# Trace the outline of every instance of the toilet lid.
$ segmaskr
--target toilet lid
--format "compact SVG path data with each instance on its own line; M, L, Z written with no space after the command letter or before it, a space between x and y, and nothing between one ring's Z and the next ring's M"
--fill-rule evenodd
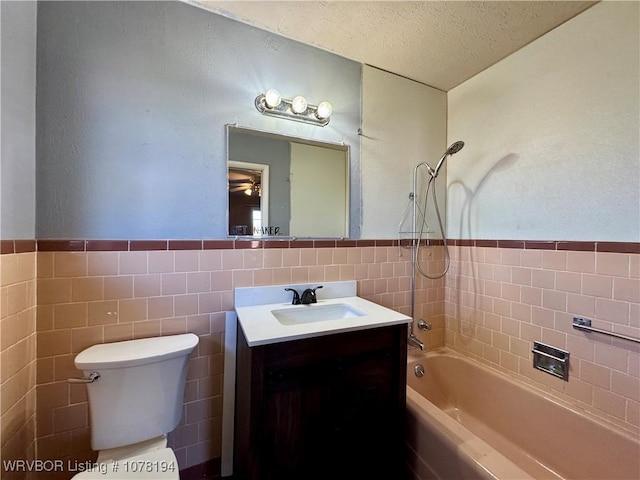
M172 449L168 448L163 448L143 453L145 454L110 461L103 463L93 465L91 469L84 467L86 470L74 476L73 480L95 480L99 479L106 480L149 479L158 480L179 480L179 469L176 457ZM79 465L80 469L84 466Z

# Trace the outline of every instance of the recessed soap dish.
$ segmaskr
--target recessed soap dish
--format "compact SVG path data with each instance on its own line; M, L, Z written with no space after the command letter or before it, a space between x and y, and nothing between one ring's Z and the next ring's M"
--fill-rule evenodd
M532 350L533 354L533 367L540 370L567 381L569 377L569 352L557 348L540 342L534 342L534 346Z

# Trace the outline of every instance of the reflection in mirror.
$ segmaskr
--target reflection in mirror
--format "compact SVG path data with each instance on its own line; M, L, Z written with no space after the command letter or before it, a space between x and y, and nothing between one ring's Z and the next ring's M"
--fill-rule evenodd
M271 236L329 238L348 237L349 189L349 150L347 146L313 141L228 126L228 140L229 236Z
M269 165L244 162L228 161L229 225L229 235L256 235L262 231L262 225L269 225L268 209L269 199L268 191L269 181Z

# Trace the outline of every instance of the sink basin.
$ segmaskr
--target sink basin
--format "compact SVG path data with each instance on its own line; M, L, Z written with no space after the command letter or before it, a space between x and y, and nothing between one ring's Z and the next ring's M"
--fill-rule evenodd
M281 309L272 310L271 312L282 325L295 325L318 322L365 316L366 314L350 305L341 303L336 304L320 305L316 304L304 305Z

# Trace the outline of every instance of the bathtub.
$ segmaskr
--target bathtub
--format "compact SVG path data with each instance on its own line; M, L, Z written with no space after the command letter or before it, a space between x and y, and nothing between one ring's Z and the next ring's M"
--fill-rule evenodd
M605 479L640 479L640 440L544 394L499 372L445 349L441 349L419 358L410 358L408 364L406 445L409 479L581 479L586 480ZM424 365L425 375L419 379L413 369L418 363Z

